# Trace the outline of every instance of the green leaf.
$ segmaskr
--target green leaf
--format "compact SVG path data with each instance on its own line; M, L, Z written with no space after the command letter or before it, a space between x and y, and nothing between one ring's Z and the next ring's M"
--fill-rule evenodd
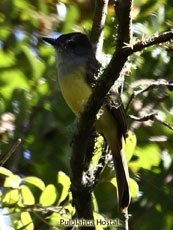
M131 178L130 179L130 189L131 195L133 198L137 197L139 191L139 187L136 181ZM116 178L112 178L110 181L110 184L111 182L113 186L117 188L117 179Z
M25 178L21 180L31 184L36 186L37 187L41 190L43 191L45 189L45 185L43 181L39 178L31 176L27 176L29 177L25 177Z
M129 163L130 168L135 172L136 172L141 168L143 168L149 170L154 166L158 166L160 162L161 158L161 151L158 146L159 145L152 143L154 144L149 144L143 147L136 147L134 155L138 157L139 158L135 161Z
M75 213L75 211L72 200L71 198L69 203L68 201L67 203L64 208L65 208L65 209L69 214L70 212L70 214L72 217Z
M19 201L19 197L20 198L18 189L13 189L5 193L5 195L3 197L2 201L4 204L11 205L17 203Z
M12 172L6 168L0 166L0 174L2 174L6 176L10 176L14 174Z
M97 212L99 211L98 207L97 200L94 193L92 193L92 197L93 207L94 211Z
M4 73L1 73L1 81L3 82L3 86L2 88L0 84L0 90L2 94L5 98L9 98L11 96L12 92L15 88L23 88L27 90L29 89L29 86L26 80L26 78L22 71L21 71L18 69L12 69L14 70L4 71Z
M69 28L73 28L71 26L76 22L79 16L79 12L78 8L74 5L70 4L72 5L69 5L68 14L67 14L65 22L63 28L63 32L65 33L69 32Z
M110 181L110 182L113 186L117 188L117 179L116 178L112 178Z
M96 230L103 230L104 227L107 227L106 223L105 225L102 225L102 223L105 223L105 219L104 216L103 216L100 214L96 212L93 212L95 226L96 228Z
M1 97L0 100L0 117L5 111L5 102Z
M130 160L134 153L137 142L137 139L135 134L130 131L128 132L128 136L125 143L125 150L127 161L131 161Z
M44 206L49 206L54 204L57 198L57 192L55 186L53 184L49 184L42 193L40 197L39 203Z
M130 178L130 190L132 198L134 198L138 196L139 188L139 187L137 183L134 179Z
M1 48L0 50L0 61L1 59L0 66L1 70L3 70L3 66L5 69L5 67L9 67L15 64L15 58L14 53L10 52L4 52ZM1 31L2 33L2 30Z
M48 6L47 1L43 0L38 0L39 11L43 13L44 15L48 15Z
M71 184L70 179L64 172L60 171L59 171L57 175L57 179L58 183L60 183L62 186L62 190L58 203L59 204L68 196L70 187Z
M22 185L21 187L21 191L22 199L24 205L31 205L35 204L35 199L31 191L26 185Z
M58 213L53 213L50 218L50 221L51 225L57 226L61 226L62 227L64 222L66 221L70 221L68 220L71 219L71 217L70 217L65 213L62 215L61 215Z
M21 220L25 228L23 229L29 230L33 230L34 228L33 220L32 219L29 213L30 212L22 212L21 215ZM21 227L20 229L22 229Z
M27 46L27 45L23 45L19 48L21 48L21 53L19 53L18 58L17 56L19 63L17 64L22 66L20 67L23 67L23 71L27 77L27 75L28 75L30 79L35 79L33 80L40 78L43 71L45 67L43 63L37 58L33 54L31 51L30 47Z
M6 178L4 183L4 187L18 188L19 187L21 182L21 178L17 175L13 175L12 173L12 175Z

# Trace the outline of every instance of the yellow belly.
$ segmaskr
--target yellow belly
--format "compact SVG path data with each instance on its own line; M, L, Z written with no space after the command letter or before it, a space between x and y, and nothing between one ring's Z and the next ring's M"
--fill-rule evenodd
M87 83L83 77L81 77L81 74L85 74L83 69L81 67L80 71L74 72L67 76L63 77L63 79L61 79L60 84L61 90L65 99L67 104L68 104L71 109L75 114L77 117L83 111L84 107L85 106L92 91L90 87Z
M60 85L62 92L67 104L68 104L71 109L75 114L75 115L79 117L80 113L84 110L84 107L86 104L90 95L91 95L92 91L91 87L89 86L84 77L81 77L81 74L85 74L83 67L82 69L81 67L80 71L74 72L60 80ZM113 151L115 150L115 144L114 146L115 141L117 138L117 127L115 118L113 116L109 110L104 106L103 105L101 115L96 121L95 124L98 132L102 133L104 135Z

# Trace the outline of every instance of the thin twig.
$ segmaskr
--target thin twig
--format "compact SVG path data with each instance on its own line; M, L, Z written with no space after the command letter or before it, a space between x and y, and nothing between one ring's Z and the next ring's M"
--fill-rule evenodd
M146 115L145 115L141 117L137 117L133 115L129 115L127 116L133 120L141 122L150 120L154 120L154 117L159 114L155 113L151 113Z
M172 130L173 130L173 125L172 127L169 123L162 120L157 116L155 116L154 119L156 121L167 127Z
M142 50L147 47L157 44L163 43L171 40L172 38L173 40L173 31L168 31L170 32L165 32L155 37L150 38L144 41L142 41L142 40L138 42L134 45L133 44L132 52L137 52Z
M141 122L150 120L155 121L156 121L172 130L173 130L173 126L172 126L167 122L164 121L159 118L157 113L152 113L145 115L141 117L137 117L133 115L129 115L127 116L133 120Z
M129 221L128 209L126 209L126 211L124 215L125 221L125 230L129 230L128 220Z
M129 107L132 102L134 98L141 94L142 94L147 91L149 91L155 88L161 88L161 87L163 88L168 87L166 88L173 87L173 83L171 83L163 79L161 79L159 80L154 82L150 85L143 89L136 91L134 91L132 95L130 97L126 107L126 112L128 111Z
M109 0L96 0L95 12L94 17L91 33L91 34L90 38L93 45L94 45L95 55L96 53L96 58L100 61L101 61L100 59L102 51L103 44L104 38L104 27L106 19L107 13L108 4Z
M7 161L10 157L16 150L20 144L22 140L19 138L15 144L14 144L10 150L4 157L0 162L0 166L3 166Z

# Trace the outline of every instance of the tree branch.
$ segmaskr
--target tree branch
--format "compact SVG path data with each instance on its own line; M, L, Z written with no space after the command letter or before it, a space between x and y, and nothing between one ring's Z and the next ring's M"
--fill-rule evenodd
M142 50L147 47L157 44L163 43L171 40L172 38L173 40L173 31L168 31L170 32L166 32L159 35L155 37L150 38L144 41L142 41L142 40L138 42L134 45L133 46L132 52L137 52Z
M74 206L75 204L77 218L93 219L93 213L92 200L91 193L93 189L93 185L87 182L83 179L83 175L85 164L86 153L88 142L89 137L92 131L96 116L103 103L105 98L111 87L118 78L120 74L123 67L127 60L129 55L141 50L146 47L158 43L167 41L173 37L171 32L171 36L164 33L161 37L154 38L154 41L148 40L145 43L141 42L136 43L134 47L128 46L125 47L125 44L130 44L131 30L131 16L132 0L116 0L115 3L116 12L118 29L118 36L116 46L116 51L107 67L104 71L99 78L91 96L90 97L84 111L81 116L78 122L78 128L74 139L72 151L70 165L71 163L71 183L72 181L71 189L73 196Z
M96 57L99 61L101 56L103 44L104 38L104 27L106 19L107 13L108 4L109 0L96 0L95 12L93 22L90 39L93 45L94 45L94 49L96 56Z
M128 43L129 45L130 41L132 33L131 27L132 25L132 8L133 0L115 0L115 6L116 14L118 29L117 33L118 37L117 42L117 48L122 48L126 42L127 45Z
M134 99L136 97L141 94L142 94L147 91L149 91L155 88L163 88L167 87L168 88L173 87L173 83L171 82L169 82L164 79L159 79L161 80L155 81L150 85L143 89L136 91L134 91L132 95L130 97L126 107L126 112L127 112L130 105Z
M74 139L71 157L71 180L72 184L71 188L74 202L76 208L77 218L93 219L93 212L91 194L92 190L92 186L89 184L85 184L83 177L84 164L85 160L87 146L89 137L91 133L95 120L97 114L104 101L104 99L111 87L119 76L122 69L124 65L127 60L129 54L129 50L122 48L124 47L119 47L120 43L117 43L116 51L113 56L108 66L104 71L93 90L93 94L90 97L84 111L81 115L80 119L78 123L78 129ZM129 22L131 5L132 1L128 1L128 11L122 15L127 17ZM120 37L122 33L119 36L119 40L123 42L129 42L130 37L123 36L123 38ZM122 28L124 24L123 20L119 21L118 18L118 25ZM129 34L129 27L126 27L128 30L125 34ZM124 10L124 7L120 7L121 10ZM123 11L120 12L123 13Z
M14 144L10 150L0 162L0 166L3 166L7 161L10 157L16 150L20 144L21 143L21 139L19 138L15 144Z
M21 211L27 211L33 213L39 219L44 223L50 227L52 227L54 229L59 229L59 226L54 226L56 225L51 224L47 221L40 215L37 213L45 213L43 214L52 213L60 213L62 209L62 207L53 206L47 207L45 207L40 205L34 204L36 205L24 205L22 208L22 206L15 203L16 204L8 204L10 205L5 204L5 206L0 206L0 209L8 208L8 209L12 208L12 212L6 211L8 212L3 214L6 215L11 215L15 213L19 213L19 212L14 210L19 209Z
M150 120L155 121L156 121L172 130L173 130L173 126L172 126L167 122L164 121L159 118L157 113L151 113L146 115L145 115L141 117L137 117L133 115L128 115L128 117L136 121L137 121L141 122Z

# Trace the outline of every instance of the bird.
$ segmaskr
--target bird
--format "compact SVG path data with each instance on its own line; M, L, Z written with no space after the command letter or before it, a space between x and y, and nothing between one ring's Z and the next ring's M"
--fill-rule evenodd
M72 32L74 33L62 34L57 38L43 37L42 39L53 46L55 50L58 76L58 80L62 94L66 102L74 114L75 114L78 118L84 109L96 83L101 65L97 60L91 43L87 35L79 32ZM105 139L110 148L112 155L116 175L117 183L117 197L119 210L125 213L130 203L131 199L129 181L129 171L124 149L127 129L126 116L123 104L119 94L116 90L111 89L108 96L106 97L104 105L101 108L102 112L95 121L95 125L96 129Z

